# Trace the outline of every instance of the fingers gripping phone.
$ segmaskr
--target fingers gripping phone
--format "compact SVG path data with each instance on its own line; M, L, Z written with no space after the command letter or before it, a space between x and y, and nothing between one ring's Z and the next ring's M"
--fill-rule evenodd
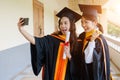
M25 23L21 24L24 26L24 25L28 25L29 23L29 18L19 18L23 20L21 21Z

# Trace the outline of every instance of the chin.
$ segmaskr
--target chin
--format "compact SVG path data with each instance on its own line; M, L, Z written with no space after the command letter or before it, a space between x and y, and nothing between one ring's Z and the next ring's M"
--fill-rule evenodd
M85 30L85 32L90 32L90 30Z
M62 32L63 36L65 33L66 32Z
M62 34L66 34L69 30L65 31L62 31Z
M86 29L85 32L88 32Z

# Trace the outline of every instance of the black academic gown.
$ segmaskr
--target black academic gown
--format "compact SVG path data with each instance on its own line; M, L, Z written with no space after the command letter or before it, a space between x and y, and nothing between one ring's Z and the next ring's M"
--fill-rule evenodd
M77 42L77 46L75 47L74 48L72 54L71 52L72 58L70 62L70 70L72 77L71 75L72 80L83 80L82 77L83 76L82 73L82 65L81 67L82 61L82 60L81 56L82 58L81 54L82 50L81 52L82 48L81 50L82 46L82 43L81 40ZM77 50L77 51L76 52L76 50Z
M107 43L103 36L104 35L100 35L95 41L95 49L93 51L93 63L89 64L86 64L85 61L85 57L84 52L79 53L81 57L80 60L81 58L81 64L82 80L106 80L110 80L110 64L109 51ZM80 34L79 39L83 40L82 41L82 44L85 36L85 32L84 32ZM93 76L92 79L89 79L89 76ZM83 46L82 47L83 49ZM107 79L106 78L107 76Z
M32 45L31 43L31 58L33 71L35 75L38 75L41 70L41 69L44 64L44 73L43 80L54 80L54 76L56 63L58 53L58 49L61 41L62 42L64 43L64 41L58 38L54 37L50 35L47 35L47 36L40 38L35 37L35 45ZM71 62L68 62L68 64L65 76L65 80L71 80L70 72L69 63Z

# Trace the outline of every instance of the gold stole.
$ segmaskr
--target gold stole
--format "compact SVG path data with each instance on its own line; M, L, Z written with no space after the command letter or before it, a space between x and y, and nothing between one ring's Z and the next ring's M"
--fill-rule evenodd
M85 34L85 38L83 42L83 47L82 51L83 53L86 45L87 45L88 41L94 32L94 30L89 31L91 32L86 32Z
M61 42L59 48L57 58L56 65L55 69L54 80L64 80L65 78L66 71L68 59L69 58L63 59L64 45L65 44ZM65 36L60 36L60 37L64 38L65 41Z
M83 42L83 47L82 52L83 52L86 46L92 35L96 30L91 30L90 32L86 32L85 34L85 38ZM101 34L100 30L99 32L98 30L99 34Z

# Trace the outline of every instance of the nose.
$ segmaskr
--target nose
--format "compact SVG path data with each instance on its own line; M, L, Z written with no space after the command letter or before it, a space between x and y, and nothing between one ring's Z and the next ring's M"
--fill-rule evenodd
M63 24L61 24L61 27L64 28L66 26Z

